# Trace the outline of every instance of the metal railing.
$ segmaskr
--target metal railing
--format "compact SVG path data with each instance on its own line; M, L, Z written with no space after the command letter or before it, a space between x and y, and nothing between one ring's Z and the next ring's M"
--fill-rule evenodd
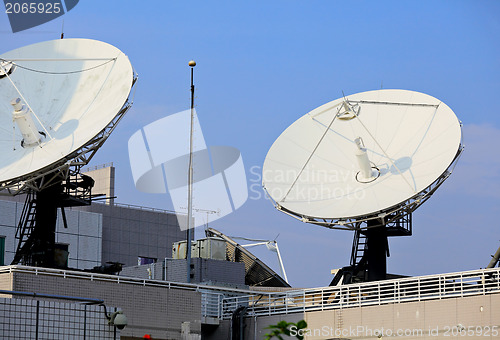
M110 163L106 163L93 166L89 166L81 169L80 172L83 173L93 171L110 167L114 167L113 162L108 162Z
M491 294L500 292L500 268L495 268L453 273L440 274L339 286L308 289L292 290L284 292L259 292L248 290L156 280L143 279L102 274L16 265L0 267L0 273L27 273L38 275L56 276L66 278L76 278L85 280L114 282L118 284L128 284L146 286L163 287L167 289L181 289L199 292L201 296L202 316L223 319L230 319L233 311L242 306L248 306L247 315L252 316L285 314L298 312L315 311L407 302Z
M311 289L306 289L276 293L265 293L253 294L245 296L227 297L222 300L222 319L231 319L232 312L240 306L248 306L247 315L252 316L285 314L297 312L316 311L397 303L435 299L441 299L474 295L482 295L500 292L500 268L487 269L454 273L405 278L399 279L348 285Z
M162 287L166 289L178 289L194 291L201 293L202 309L202 316L221 318L222 314L222 300L224 296L230 296L239 295L246 296L254 292L250 290L211 286L200 284L193 284L159 280L145 279L97 273L70 270L46 268L17 265L0 267L0 274L9 273L24 273L34 275L39 275L95 281L100 281L113 282L118 284L157 287Z
M0 333L3 339L86 339L95 339L96 335L100 339L114 339L114 329L108 325L107 313L105 314L106 308L102 300L86 298L5 290L0 290Z
M62 269L35 267L20 265L12 265L10 266L0 266L0 274L5 273L27 273L37 275L56 276L66 278L75 278L84 280L113 282L121 284L129 284L145 286L164 287L170 289L174 288L187 290L198 291L209 290L213 292L220 292L247 294L254 292L250 290L228 288L224 287L209 286L201 284L194 284L177 282L160 280L146 279L113 275Z
M174 214L184 215L187 213L180 213L172 210L168 210L164 209L150 207L137 205L123 203L119 203L115 202L113 205L116 207L120 207L138 210L154 212L166 214ZM103 204L105 203L101 203L99 204ZM98 203L100 202L95 202Z
M215 292L209 289L198 289L201 293L201 300L202 316L206 317L210 317L220 319L222 316L222 309L224 294L220 292Z

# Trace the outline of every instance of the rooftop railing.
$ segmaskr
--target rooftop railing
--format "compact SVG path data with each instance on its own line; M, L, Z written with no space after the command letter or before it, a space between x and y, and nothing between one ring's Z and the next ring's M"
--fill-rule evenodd
M252 316L275 315L312 311L316 311L407 302L491 294L500 292L500 268L495 268L461 272L431 275L331 287L291 290L284 292L258 292L253 290L237 289L196 284L182 283L158 280L152 280L67 270L32 267L17 265L0 267L0 273L27 273L38 275L58 276L65 278L76 278L84 280L114 282L118 284L126 284L161 287L168 289L181 289L195 291L201 293L202 311L202 316L221 319L230 319L234 310L241 306L247 307L247 315Z
M298 312L315 311L397 303L402 303L406 302L490 294L500 292L500 268L494 268L472 271L415 277L347 285L273 293L252 294L245 296L227 297L222 300L222 319L231 319L232 311L241 306L247 307L247 315L252 316L285 314Z

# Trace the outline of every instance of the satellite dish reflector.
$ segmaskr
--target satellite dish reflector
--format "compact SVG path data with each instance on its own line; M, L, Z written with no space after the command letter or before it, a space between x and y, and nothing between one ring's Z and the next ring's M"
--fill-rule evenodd
M136 78L128 57L115 47L103 42L85 39L63 39L39 43L20 48L0 55L0 148L2 155L0 159L0 190L23 187L46 174L61 168L73 160L72 165L85 164L109 135L118 121L130 106L128 98Z
M423 93L404 90L378 90L356 94L330 102L304 115L284 131L274 143L267 154L263 168L263 185L277 208L303 221L338 228L354 228L353 221L363 221L383 217L389 214L408 214L425 201L448 176L452 167L462 150L461 124L451 109L439 100Z

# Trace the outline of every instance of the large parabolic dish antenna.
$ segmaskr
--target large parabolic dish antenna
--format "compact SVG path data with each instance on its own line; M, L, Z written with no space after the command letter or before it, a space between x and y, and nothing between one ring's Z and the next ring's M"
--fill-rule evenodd
M131 104L128 99L136 78L128 57L116 47L103 42L85 39L62 39L33 44L0 55L0 148L2 155L0 159L0 191L18 193L27 188L35 188L43 182L35 180L69 165L84 165L104 142Z
M451 109L438 99L422 93L404 90L378 90L355 94L332 101L304 115L285 130L274 143L268 153L263 166L263 186L278 209L305 222L323 225L330 228L359 229L364 222L389 216L385 223L409 214L428 198L449 175L462 150L461 124Z
M60 209L63 223L66 227L65 207L88 205L93 198L91 191L94 182L90 177L79 174L81 166L86 165L106 140L133 103L128 99L137 78L127 56L114 46L99 41L84 39L65 39L44 42L20 48L0 55L0 167L0 193L13 195L26 192L26 201L16 230L17 248L12 264L21 264L49 267L67 267L67 251L55 243L55 234L58 210Z

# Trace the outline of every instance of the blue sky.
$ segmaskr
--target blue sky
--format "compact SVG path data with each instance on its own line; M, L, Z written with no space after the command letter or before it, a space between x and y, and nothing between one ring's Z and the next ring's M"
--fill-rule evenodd
M82 0L72 11L58 19L27 31L12 34L5 12L0 13L0 54L23 45L59 38L63 19L66 38L90 38L104 41L116 46L128 55L139 76L134 106L92 161L92 165L115 162L118 202L162 208L170 208L169 196L144 194L135 190L128 159L127 142L131 135L146 124L189 107L189 59L195 59L196 104L200 122L208 145L230 145L241 150L250 186L259 178L251 168L259 169L270 146L283 130L305 113L342 95L383 88L399 88L423 92L440 99L452 108L464 125L465 152L450 179L414 215L414 236L390 240L391 257L388 261L388 270L393 273L416 275L484 268L500 243L498 216L500 201L500 118L497 100L500 90L500 3L496 1L217 1L172 1ZM276 211L266 199L249 199L241 209L211 225L227 234L263 239L273 239L279 234L278 241L291 283L296 286L326 286L331 280L330 269L348 265L353 233L304 224ZM265 250L254 250L276 269L276 258ZM257 198L259 190L250 190L250 198Z

